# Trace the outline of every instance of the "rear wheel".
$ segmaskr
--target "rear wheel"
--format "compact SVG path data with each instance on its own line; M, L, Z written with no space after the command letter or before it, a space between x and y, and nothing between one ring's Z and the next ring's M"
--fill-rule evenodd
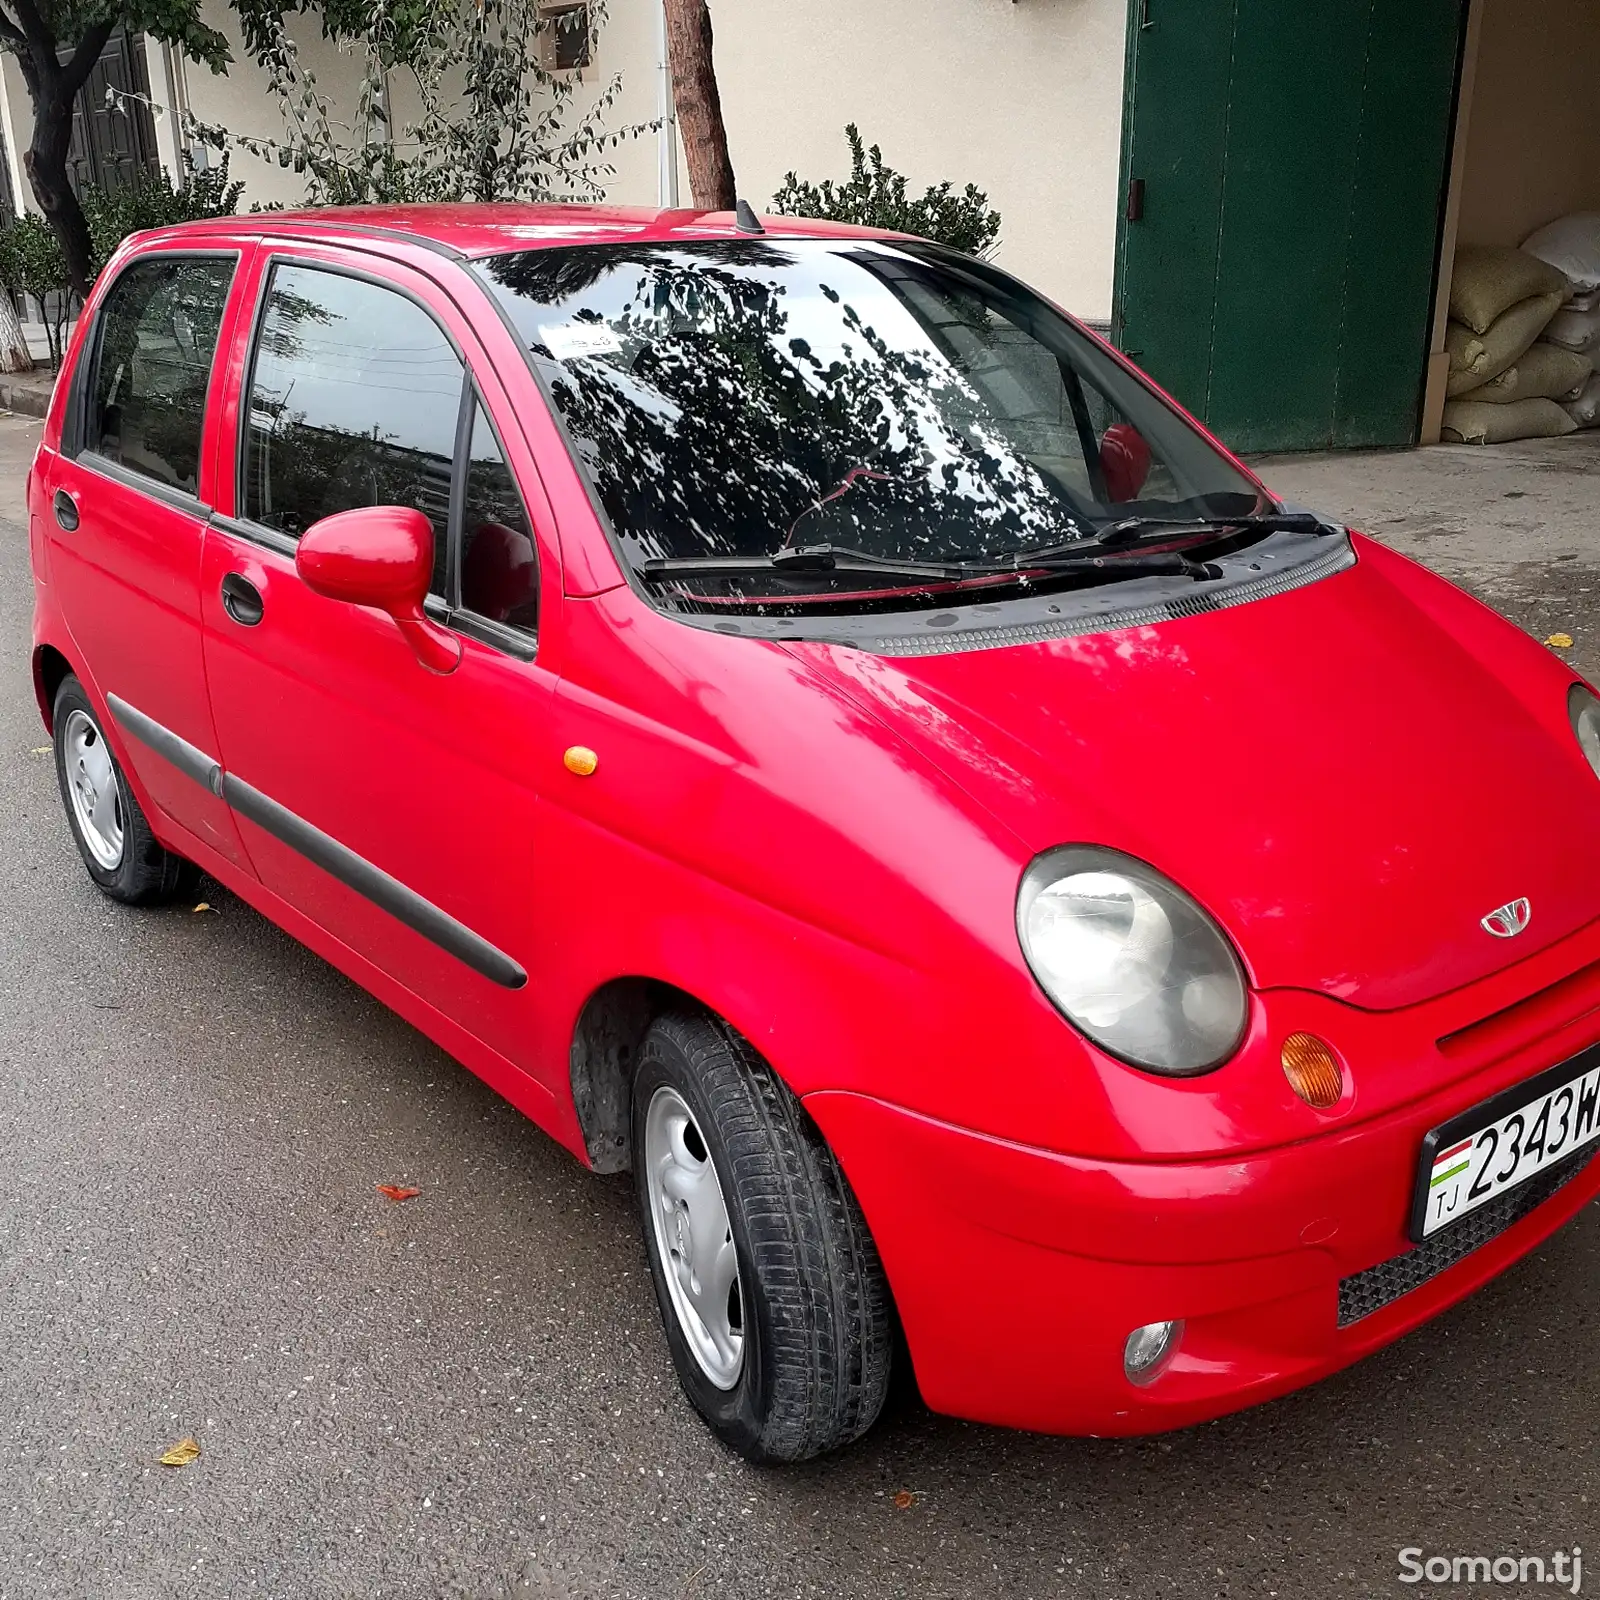
M713 1431L748 1460L777 1463L803 1460L849 1442L868 1430L884 1404L890 1372L894 1322L882 1267L860 1211L836 1160L798 1102L742 1037L708 1017L671 1014L654 1023L640 1051L633 1101L633 1155L636 1186L657 1297L676 1368L689 1398Z
M194 895L199 885L199 868L165 849L156 839L109 747L97 716L76 676L67 676L57 690L53 713L53 740L58 781L73 836L89 874L99 888L114 899L131 904L155 903Z

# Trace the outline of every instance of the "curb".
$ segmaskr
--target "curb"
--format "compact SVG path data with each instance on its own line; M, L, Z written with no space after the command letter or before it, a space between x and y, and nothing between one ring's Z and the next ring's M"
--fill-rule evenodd
M13 413L34 418L42 418L47 415L53 388L41 388L37 383L19 382L0 375L0 407Z

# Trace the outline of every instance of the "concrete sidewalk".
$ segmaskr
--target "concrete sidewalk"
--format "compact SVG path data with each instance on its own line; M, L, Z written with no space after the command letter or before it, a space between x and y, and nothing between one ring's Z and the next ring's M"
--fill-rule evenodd
M1419 450L1267 457L1251 463L1276 493L1336 516L1461 584L1541 640L1563 632L1575 640L1568 659L1592 681L1600 677L1600 429L1560 438L1495 446L1437 446Z

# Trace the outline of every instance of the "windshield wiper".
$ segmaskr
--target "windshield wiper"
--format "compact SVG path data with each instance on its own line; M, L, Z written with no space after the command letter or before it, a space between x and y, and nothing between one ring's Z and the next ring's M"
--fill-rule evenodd
M815 575L842 574L930 580L946 583L1000 578L1025 578L1033 573L1090 578L1103 583L1161 575L1181 576L1200 581L1221 577L1221 569L1178 553L1085 556L1047 551L1021 553L1007 562L928 563L877 557L848 547L821 544L747 557L648 558L639 565L640 572L650 580L682 575L715 579L778 574Z
M1203 533L1224 529L1245 532L1303 532L1331 534L1343 531L1339 525L1311 511L1285 510L1274 512L1239 516L1185 517L1137 516L1125 518L1102 527L1096 535L1096 543L1113 544L1146 533Z
M878 556L848 547L824 543L779 550L771 555L664 558L648 558L638 565L643 575L650 578L682 575L712 578L734 578L752 575L789 574L805 575L838 572L894 578L906 577L948 581L970 575L972 569L961 563L926 563Z

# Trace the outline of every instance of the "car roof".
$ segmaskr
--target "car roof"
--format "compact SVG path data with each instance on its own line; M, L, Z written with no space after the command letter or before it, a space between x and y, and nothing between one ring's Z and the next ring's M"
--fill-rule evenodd
M737 229L733 212L646 208L570 203L453 203L441 204L349 206L241 214L185 223L139 235L140 243L223 234L233 237L289 234L331 242L384 235L472 258L523 249L584 244L674 242L754 237ZM893 237L882 230L801 218L771 217L761 219L768 236L846 238Z

